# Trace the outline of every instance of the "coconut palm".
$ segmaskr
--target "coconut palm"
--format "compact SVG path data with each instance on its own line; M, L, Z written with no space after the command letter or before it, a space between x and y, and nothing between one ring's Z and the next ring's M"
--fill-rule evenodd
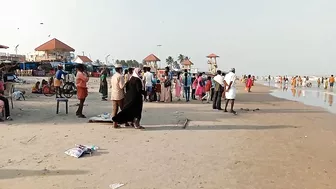
M180 69L180 64L176 61L174 61L172 65L173 68L176 69Z
M181 54L178 56L178 60L180 63L184 61L185 60L185 56Z
M174 62L174 60L170 55L166 60L167 65L170 67L171 67Z

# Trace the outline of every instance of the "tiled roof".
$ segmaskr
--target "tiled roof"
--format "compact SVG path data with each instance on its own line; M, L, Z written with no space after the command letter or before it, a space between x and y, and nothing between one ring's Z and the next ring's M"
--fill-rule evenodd
M78 54L78 58L82 60L82 62L86 63L90 63L93 61L91 59L86 56L79 56Z
M161 60L153 54L151 54L147 56L144 60L146 62L156 62Z
M211 54L206 57L209 58L215 58L219 57L219 56L213 53L211 53Z
M62 42L55 38L43 44L36 48L35 47L35 51L40 51L57 50L61 50L71 52L75 51L76 50Z
M188 59L185 60L180 64L185 65L193 65L193 63Z

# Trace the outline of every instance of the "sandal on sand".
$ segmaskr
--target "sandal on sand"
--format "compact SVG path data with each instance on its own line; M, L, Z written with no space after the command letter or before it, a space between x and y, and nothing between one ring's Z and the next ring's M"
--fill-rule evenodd
M113 128L117 129L122 127L116 123L113 123Z
M81 115L77 115L78 118L86 118L86 116L82 114Z

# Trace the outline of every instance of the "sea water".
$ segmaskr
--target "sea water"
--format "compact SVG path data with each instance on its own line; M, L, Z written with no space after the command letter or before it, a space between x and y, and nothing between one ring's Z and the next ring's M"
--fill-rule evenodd
M332 89L328 87L328 89L324 89L322 83L319 89L316 82L311 88L303 87L292 88L290 84L288 84L288 87L283 84L279 84L274 82L263 82L264 85L276 88L272 90L271 95L275 96L276 97L290 100L304 103L305 104L313 106L321 107L333 113L336 113L336 103L334 103L334 98L336 95L336 88Z

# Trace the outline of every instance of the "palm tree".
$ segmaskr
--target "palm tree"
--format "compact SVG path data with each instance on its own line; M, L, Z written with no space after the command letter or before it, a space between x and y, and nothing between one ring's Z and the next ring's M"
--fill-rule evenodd
M97 65L102 65L102 63L98 58L94 63Z
M174 61L172 65L173 68L176 69L180 69L180 64L176 61Z
M174 61L174 60L170 55L166 60L167 65L170 67L171 67Z
M181 54L178 56L178 60L180 63L184 61L185 60L185 56Z

